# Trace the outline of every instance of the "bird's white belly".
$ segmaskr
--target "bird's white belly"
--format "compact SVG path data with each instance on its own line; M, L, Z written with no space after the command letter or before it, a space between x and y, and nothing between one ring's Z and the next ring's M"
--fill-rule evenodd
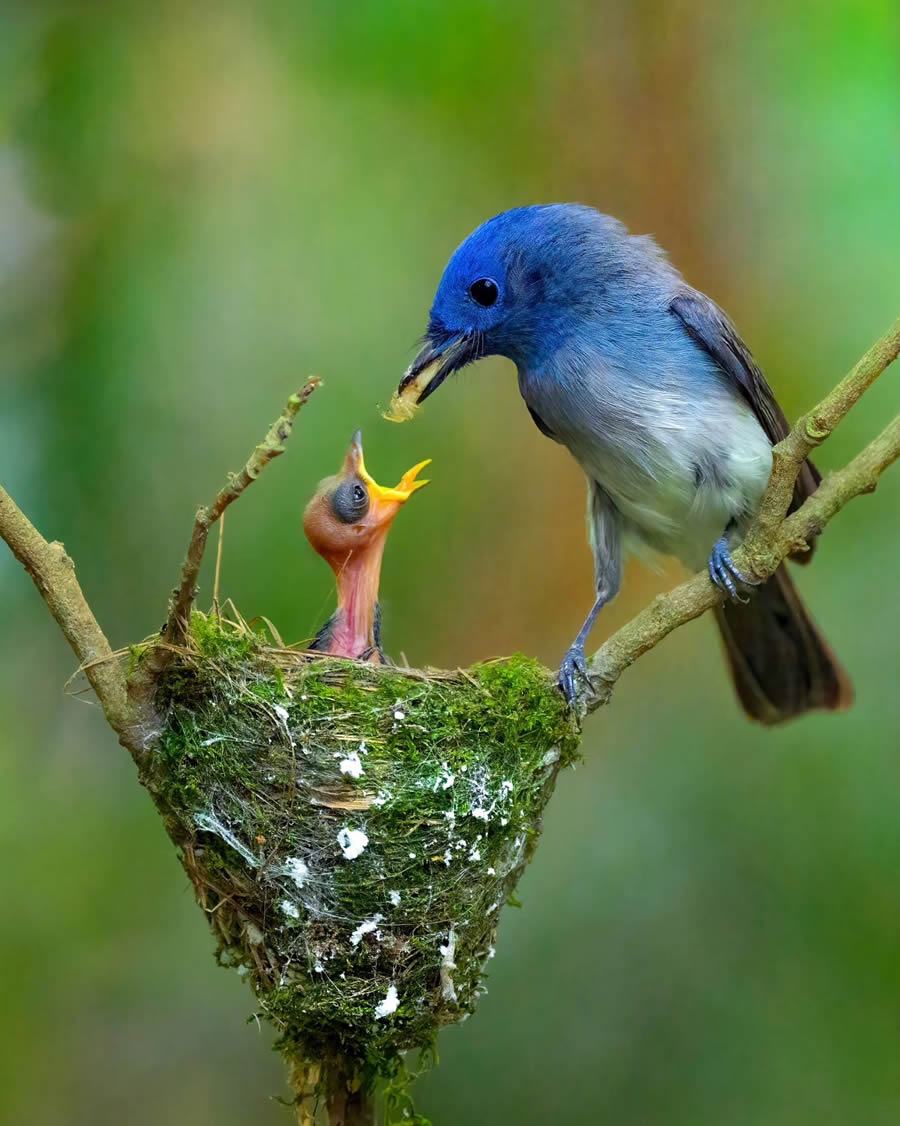
M748 406L731 398L722 410L709 403L710 409L684 416L675 425L670 412L665 417L645 415L640 431L594 430L590 435L572 434L566 443L589 477L602 487L624 518L626 536L632 545L675 556L694 569L703 565L713 544L732 521L739 526L753 513L765 488L771 469L771 445Z
M632 544L677 557L690 567L702 567L713 544L732 522L740 527L757 508L771 471L771 444L752 410L738 390L713 370L698 370L696 356L685 366L676 366L668 359L655 368L652 380L596 356L588 362L576 355L567 368L561 359L556 366L565 373L565 380L519 369L519 383L524 399L556 439L565 444L587 474L610 498L623 518L625 536Z

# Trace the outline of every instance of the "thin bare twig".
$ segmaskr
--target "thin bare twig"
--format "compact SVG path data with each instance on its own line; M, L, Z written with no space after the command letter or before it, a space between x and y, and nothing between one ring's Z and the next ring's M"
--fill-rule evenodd
M772 474L757 515L741 547L733 553L738 568L762 580L769 578L788 554L802 549L848 501L861 494L873 491L881 474L900 456L900 416L893 422L845 468L828 476L802 507L785 519L797 475L806 457L833 432L841 420L887 367L900 355L900 319L867 351L850 372L817 406L800 418L785 439L774 448ZM617 679L640 656L660 643L669 633L723 601L725 596L711 583L705 570L656 599L645 609L618 630L601 646L588 663L595 691L580 698L581 709L589 712L608 702Z
M223 512L219 521L219 530L216 555L213 591L213 602L214 612L217 618L220 619L220 600L219 596L221 572L223 553L224 534L226 518L226 513Z
M187 633L191 608L196 597L197 581L210 528L274 458L284 452L284 444L291 432L297 415L321 382L318 377L311 377L299 392L291 396L284 410L239 473L232 475L228 483L217 495L209 506L201 508L196 514L192 537L182 569L181 581L171 605L166 630L166 639L176 645L182 643Z

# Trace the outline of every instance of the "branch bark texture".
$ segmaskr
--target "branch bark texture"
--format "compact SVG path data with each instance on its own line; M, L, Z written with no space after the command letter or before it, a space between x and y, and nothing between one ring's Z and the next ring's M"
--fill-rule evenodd
M120 734L128 720L125 676L121 666L87 602L76 577L74 564L61 543L46 541L0 485L0 534L29 575L74 652L99 700L110 726Z

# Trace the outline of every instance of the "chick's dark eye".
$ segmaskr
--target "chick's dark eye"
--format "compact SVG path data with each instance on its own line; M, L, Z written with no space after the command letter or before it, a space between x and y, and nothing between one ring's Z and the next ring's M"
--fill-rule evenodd
M496 302L499 295L499 291L497 283L491 278L485 277L477 280L469 287L469 295L480 305L486 307L490 307Z
M363 483L358 479L351 478L343 481L332 495L331 500L332 511L339 521L346 524L353 524L362 520L367 514L370 502L368 493Z

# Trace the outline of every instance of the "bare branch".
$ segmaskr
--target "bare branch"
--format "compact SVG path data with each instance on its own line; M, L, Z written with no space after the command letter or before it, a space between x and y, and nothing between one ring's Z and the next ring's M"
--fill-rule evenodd
M298 393L292 395L281 415L269 429L263 441L255 449L246 464L239 473L232 475L228 483L217 495L212 504L199 510L196 516L192 536L182 570L181 580L170 608L166 631L167 641L176 645L181 644L186 636L191 610L196 595L197 581L210 529L226 510L259 475L268 463L284 452L284 443L290 435L297 415L322 381L312 376Z
M787 555L802 549L849 500L876 487L879 477L900 455L900 416L896 419L845 468L828 476L802 507L785 519L797 474L808 455L825 440L878 376L900 355L900 319L862 357L847 376L817 406L800 418L787 437L773 449L773 472L758 513L741 547L733 553L738 568L760 579L768 579ZM725 600L704 571L657 598L633 619L614 633L592 657L589 666L595 692L581 699L582 710L591 711L608 702L615 682L631 664L677 628Z
M900 353L900 318L891 327L862 357L838 385L814 408L799 419L787 437L774 448L772 474L753 527L744 541L752 554L757 546L772 538L785 516L792 497L794 483L804 460L827 439L856 402Z
M39 592L79 660L112 728L120 734L127 722L126 687L124 673L84 596L77 579L73 562L60 542L47 542L18 507L6 491L0 486L0 535L32 578Z

